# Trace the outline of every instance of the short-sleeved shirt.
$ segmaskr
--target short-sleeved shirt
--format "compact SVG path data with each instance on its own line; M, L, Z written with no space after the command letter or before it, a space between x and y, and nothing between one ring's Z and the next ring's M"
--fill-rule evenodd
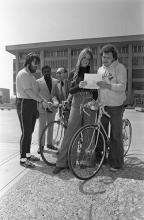
M26 90L30 89L36 94L38 94L38 86L37 82L35 78L31 73L27 72L25 68L19 71L17 76L16 79L16 88L17 98L31 99L26 92Z

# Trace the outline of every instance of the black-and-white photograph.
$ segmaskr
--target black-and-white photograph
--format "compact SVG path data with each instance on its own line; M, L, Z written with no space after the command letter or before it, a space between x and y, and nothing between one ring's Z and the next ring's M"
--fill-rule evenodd
M144 220L144 214L144 0L6 0L0 0L0 59L1 63L0 74L0 202L0 220Z

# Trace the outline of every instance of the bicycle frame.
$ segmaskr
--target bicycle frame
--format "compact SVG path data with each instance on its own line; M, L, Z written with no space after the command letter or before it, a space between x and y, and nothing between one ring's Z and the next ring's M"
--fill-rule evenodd
M96 130L94 130L92 136L90 143L87 149L86 148L86 153L89 154L93 153L94 152L97 145L100 131L103 133L106 139L106 142L110 143L109 142L109 137L104 127L101 122L102 115L104 114L108 117L110 117L106 111L105 111L103 106L102 106L100 102L98 104L98 117L97 119L97 114L96 112L94 123L94 125L96 125ZM95 137L95 131L97 130L98 132L97 139L95 141L95 146L92 150L91 148L93 140ZM85 104L82 108L82 111L87 114L88 114L84 108L85 108Z

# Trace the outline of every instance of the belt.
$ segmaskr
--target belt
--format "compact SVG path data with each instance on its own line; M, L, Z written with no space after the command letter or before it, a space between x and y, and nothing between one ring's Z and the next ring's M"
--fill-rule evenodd
M89 91L86 91L82 92L78 92L77 94L81 95L82 96L90 95L91 93Z

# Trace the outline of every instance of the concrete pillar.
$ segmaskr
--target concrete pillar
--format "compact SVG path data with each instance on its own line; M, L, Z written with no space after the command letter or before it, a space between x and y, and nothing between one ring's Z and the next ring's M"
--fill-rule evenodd
M68 75L70 73L71 69L71 58L72 60L71 53L71 48L68 48Z
M97 48L97 71L98 69L101 65L101 61L100 48L101 50L100 45L98 45Z
M40 67L41 69L43 65L44 67L44 50L41 50L40 53Z
M127 98L128 99L128 103L132 104L133 102L133 98L132 83L132 44L129 44L128 47L128 76L127 74L128 78L127 77L128 85L128 89L127 87L128 91Z

